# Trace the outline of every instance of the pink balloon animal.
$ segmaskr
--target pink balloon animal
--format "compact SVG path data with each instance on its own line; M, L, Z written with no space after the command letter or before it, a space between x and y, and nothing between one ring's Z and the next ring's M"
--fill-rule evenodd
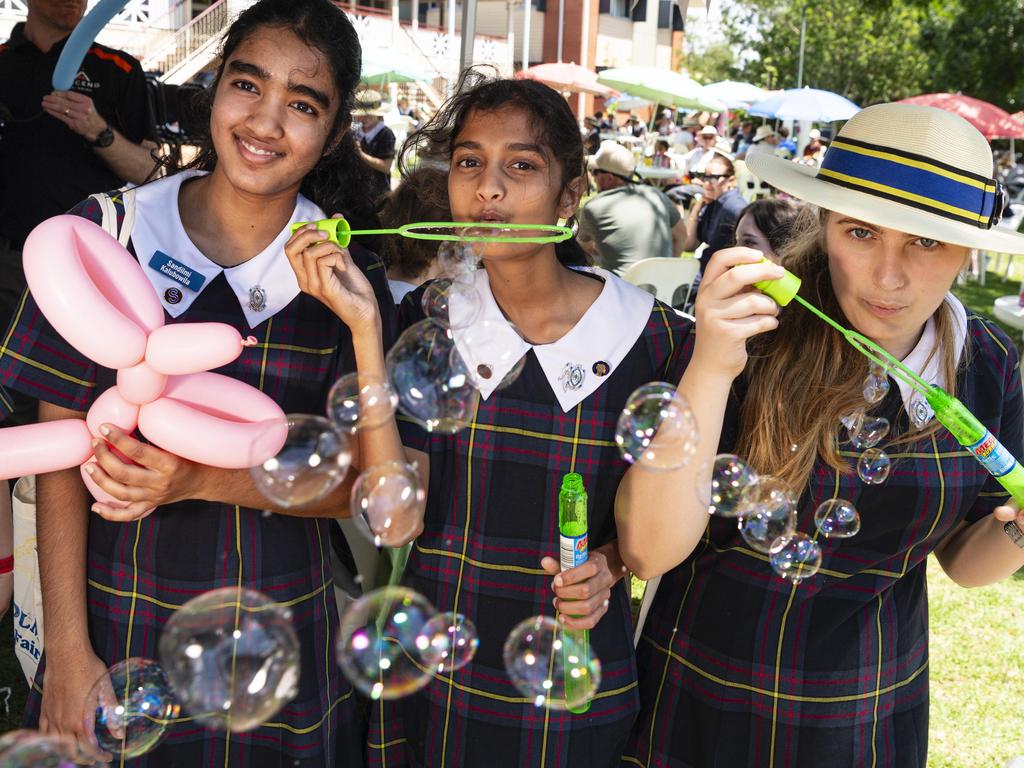
M42 313L69 344L99 365L117 370L117 383L97 398L84 420L70 419L0 430L0 480L82 466L82 477L97 500L124 507L93 483L83 466L95 460L91 444L103 423L110 423L130 433L137 428L150 442L181 457L207 465L225 468L245 468L261 463L280 452L287 435L287 418L277 404L259 390L229 377L207 371L234 361L245 347L257 342L252 336L244 341L238 331L223 323L183 323L165 327L162 307L137 260L114 238L98 225L77 216L63 215L46 220L32 231L24 245L24 269L31 292Z

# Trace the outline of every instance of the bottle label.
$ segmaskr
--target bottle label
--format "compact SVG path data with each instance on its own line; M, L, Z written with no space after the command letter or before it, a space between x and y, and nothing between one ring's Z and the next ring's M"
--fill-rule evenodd
M560 566L563 571L579 566L586 562L588 558L588 536L586 533L576 537L560 535Z
M1017 464L1013 456L987 429L981 439L967 448L973 452L977 459L993 477L1001 477L1011 472Z

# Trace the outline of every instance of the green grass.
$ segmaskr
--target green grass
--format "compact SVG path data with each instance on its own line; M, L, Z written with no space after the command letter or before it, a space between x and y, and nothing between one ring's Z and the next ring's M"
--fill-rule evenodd
M953 286L953 293L958 296L965 305L987 318L997 323L1015 342L1019 342L1021 338L1021 332L995 319L993 308L994 300L1002 296L1018 294L1021 286L1019 281L1006 280L1002 276L990 271L986 276L986 284L983 286L973 279Z

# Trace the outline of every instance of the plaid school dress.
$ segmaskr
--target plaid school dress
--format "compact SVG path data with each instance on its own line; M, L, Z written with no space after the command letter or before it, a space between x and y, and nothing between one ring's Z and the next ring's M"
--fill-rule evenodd
M691 353L691 322L648 296L622 359L608 374L599 355L615 333L588 334L577 374L600 381L599 388L568 410L562 408L534 350L527 352L523 372L513 385L482 398L470 424L454 436L430 435L408 421L399 422L406 445L429 454L430 476L424 531L415 542L403 583L426 596L439 611L459 611L476 624L480 643L472 663L434 680L418 693L396 700L370 703L369 765L392 768L400 766L546 768L609 766L617 762L638 707L628 581L619 581L612 591L610 609L589 636L602 668L602 681L588 713L580 715L534 707L530 699L513 686L503 665L502 647L510 631L524 619L539 614L554 616L551 578L539 566L544 555L558 559L559 536L557 497L564 473L580 472L589 497L589 545L592 550L616 538L613 511L616 488L627 467L614 444L615 423L630 393L642 384L659 380L677 382ZM419 318L420 289L405 299L401 309L410 322ZM621 321L614 306L591 307L610 328ZM601 270L605 280L630 291L639 291Z
M364 731L359 727L353 690L335 663L334 645L337 617L330 558L332 520L268 514L256 509L193 500L162 506L146 518L130 523L109 522L94 514L89 515L87 563L89 640L96 654L108 665L133 656L156 659L161 629L174 611L191 598L219 587L243 587L259 591L290 608L301 647L299 694L269 722L250 732L229 735L205 729L184 712L157 749L136 760L113 762L143 768L189 768L239 766L295 768L362 765ZM224 322L259 340L220 372L263 390L288 413L323 413L329 388L340 375L355 368L349 330L319 301L301 292L282 310L251 330L233 293L222 274L211 281L179 320ZM114 372L85 359L56 333L27 294L15 326L0 348L0 381L2 385L66 408L84 412L115 380ZM382 308L392 307L382 264L372 253L353 246L351 256L371 281ZM45 665L45 653L26 708L25 721L30 726L38 722ZM90 198L71 212L99 223L103 217L97 202ZM393 334L395 319L391 311L382 314L386 338ZM125 213L114 192L119 218ZM60 629L47 625L48 635Z
M765 556L746 547L733 521L714 518L693 555L661 579L637 649L642 708L621 764L656 768L769 768L924 768L928 730L928 621L926 558L957 524L978 522L1007 498L1007 494L944 428L923 440L890 448L891 470L886 483L866 486L855 473L841 475L819 461L800 501L798 530L815 537L824 552L820 573L795 587L773 573ZM976 316L967 318L968 351L958 377L958 396L1016 457L1022 456L1022 392L1017 352L1012 343L993 323ZM817 505L834 497L852 501L861 514L862 530L850 540L825 539L816 533L813 518ZM901 434L911 427L895 382L879 410ZM723 451L736 439L736 402L727 414ZM860 453L841 443L844 457L853 464Z

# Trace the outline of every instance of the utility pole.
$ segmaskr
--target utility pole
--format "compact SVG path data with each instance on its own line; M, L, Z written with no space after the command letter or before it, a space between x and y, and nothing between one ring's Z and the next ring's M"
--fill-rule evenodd
M806 16L809 2L805 2L802 7L801 14L799 53L797 80L797 88L803 88L803 83L804 61L805 49L806 27Z

